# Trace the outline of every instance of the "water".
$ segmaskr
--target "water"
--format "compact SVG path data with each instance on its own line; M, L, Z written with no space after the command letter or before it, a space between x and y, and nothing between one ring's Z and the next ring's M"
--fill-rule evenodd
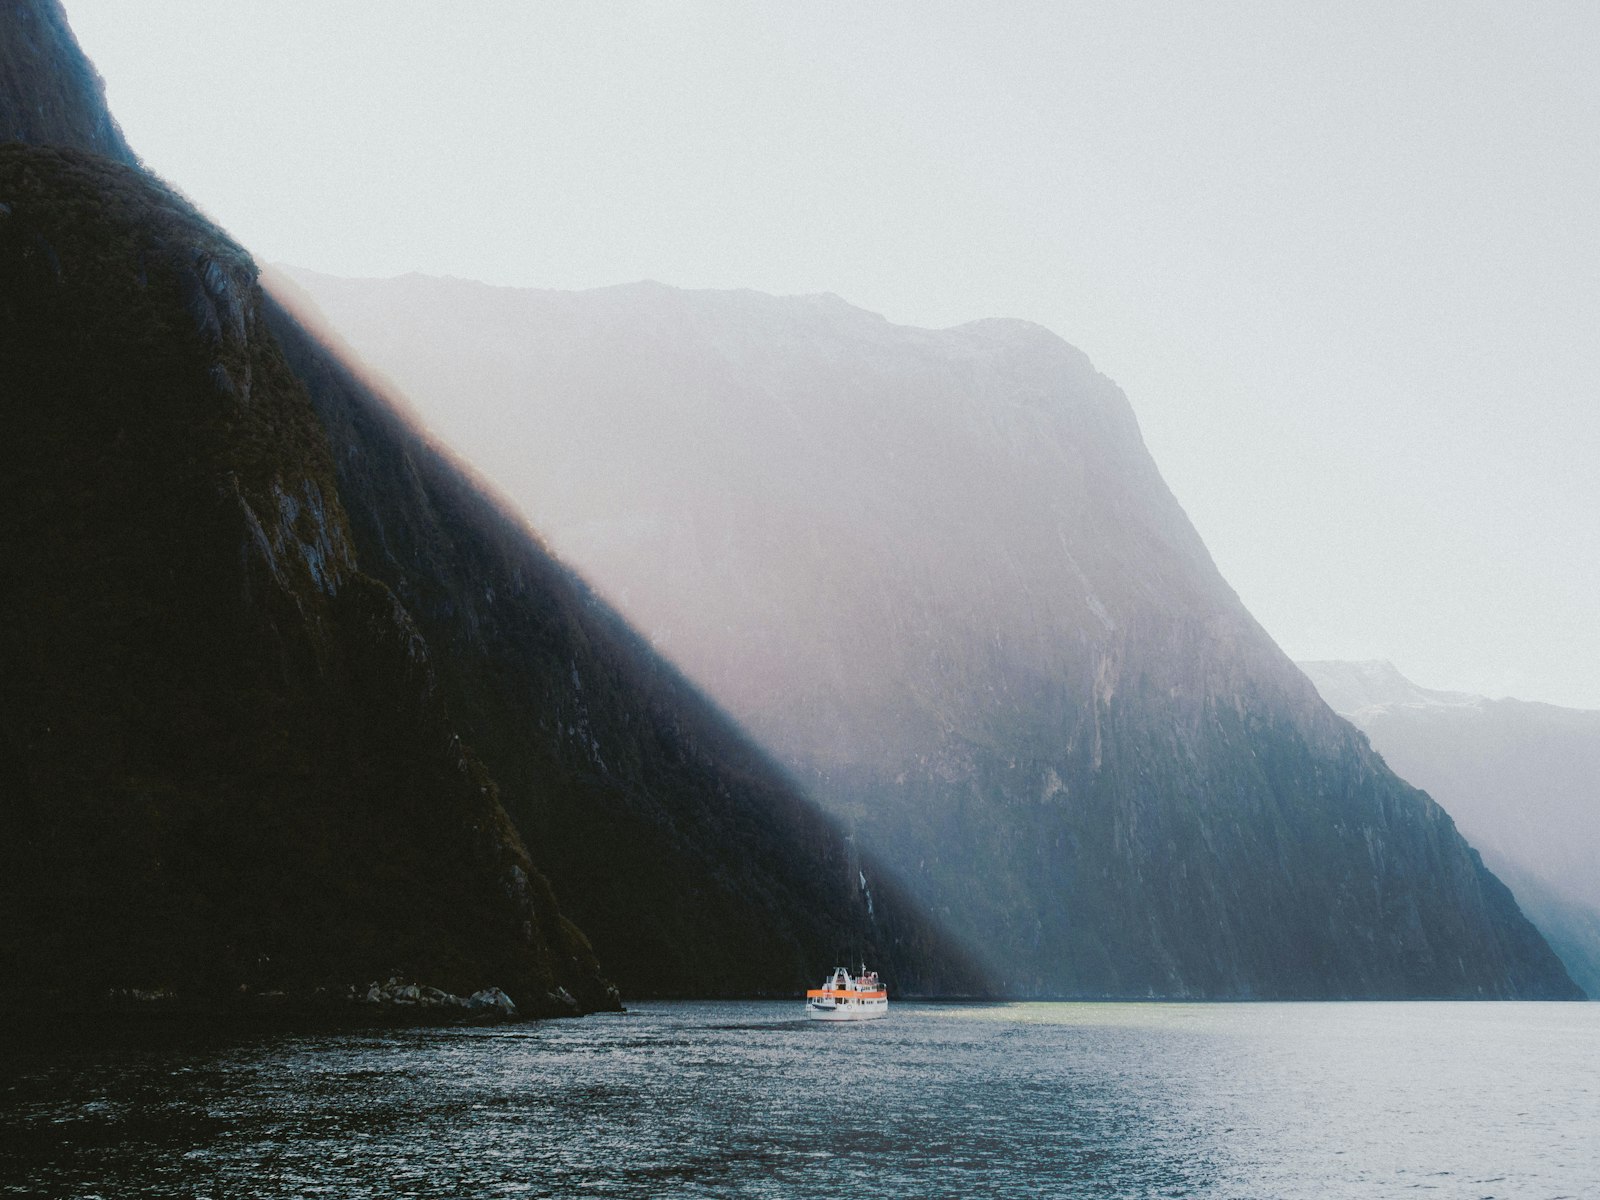
M56 1046L12 1038L0 1069L0 1193L84 1197L515 1197L838 1196L857 1186L877 1197L1213 1197L1224 1200L1348 1197L1600 1197L1600 1004L895 1005L886 1021L846 1026L804 1022L798 1003L645 1004L628 1014L514 1027L302 1036L148 1032L80 1036Z

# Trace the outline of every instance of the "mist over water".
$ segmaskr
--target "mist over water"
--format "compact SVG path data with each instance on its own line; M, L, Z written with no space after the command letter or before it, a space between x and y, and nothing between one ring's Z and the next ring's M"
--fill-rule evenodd
M0 1179L24 1194L143 1196L787 1196L864 1187L881 1196L1286 1198L1340 1196L1548 1197L1593 1195L1600 1178L1600 1005L1520 1004L1157 1005L1153 1004L896 1005L888 1020L845 1028L805 1022L797 1002L647 1004L627 1015L514 1027L281 1037L163 1032L113 1048L92 1035L60 1045L7 1046L0 1116L10 1133L0 1154Z

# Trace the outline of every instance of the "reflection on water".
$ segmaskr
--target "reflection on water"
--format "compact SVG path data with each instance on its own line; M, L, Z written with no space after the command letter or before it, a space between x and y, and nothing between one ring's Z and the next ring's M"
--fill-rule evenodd
M92 1031L47 1045L11 1030L0 1066L0 1194L139 1196L788 1196L870 1188L878 1196L1287 1198L1341 1196L1543 1197L1600 1195L1600 1005L1478 1004L1197 1005L1057 1004L950 1006L897 1002L888 1020L843 1026L797 1020L798 1003L645 1004L633 1013L519 1027L304 1036Z

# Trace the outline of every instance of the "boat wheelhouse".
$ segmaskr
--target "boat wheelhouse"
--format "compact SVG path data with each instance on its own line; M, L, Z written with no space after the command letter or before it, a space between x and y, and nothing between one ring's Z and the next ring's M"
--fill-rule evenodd
M808 990L806 994L806 1010L808 1018L819 1020L850 1021L880 1018L887 1015L888 1001L886 989L875 972L868 972L863 964L861 974L853 977L845 967L837 967L821 988Z

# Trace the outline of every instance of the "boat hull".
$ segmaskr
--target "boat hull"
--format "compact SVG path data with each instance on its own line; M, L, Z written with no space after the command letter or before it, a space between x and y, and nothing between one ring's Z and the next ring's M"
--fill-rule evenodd
M821 1006L811 1003L807 1003L807 1017L812 1020L835 1022L850 1022L880 1019L888 1016L888 1004L886 1000L874 1003L846 1004L831 1006Z

